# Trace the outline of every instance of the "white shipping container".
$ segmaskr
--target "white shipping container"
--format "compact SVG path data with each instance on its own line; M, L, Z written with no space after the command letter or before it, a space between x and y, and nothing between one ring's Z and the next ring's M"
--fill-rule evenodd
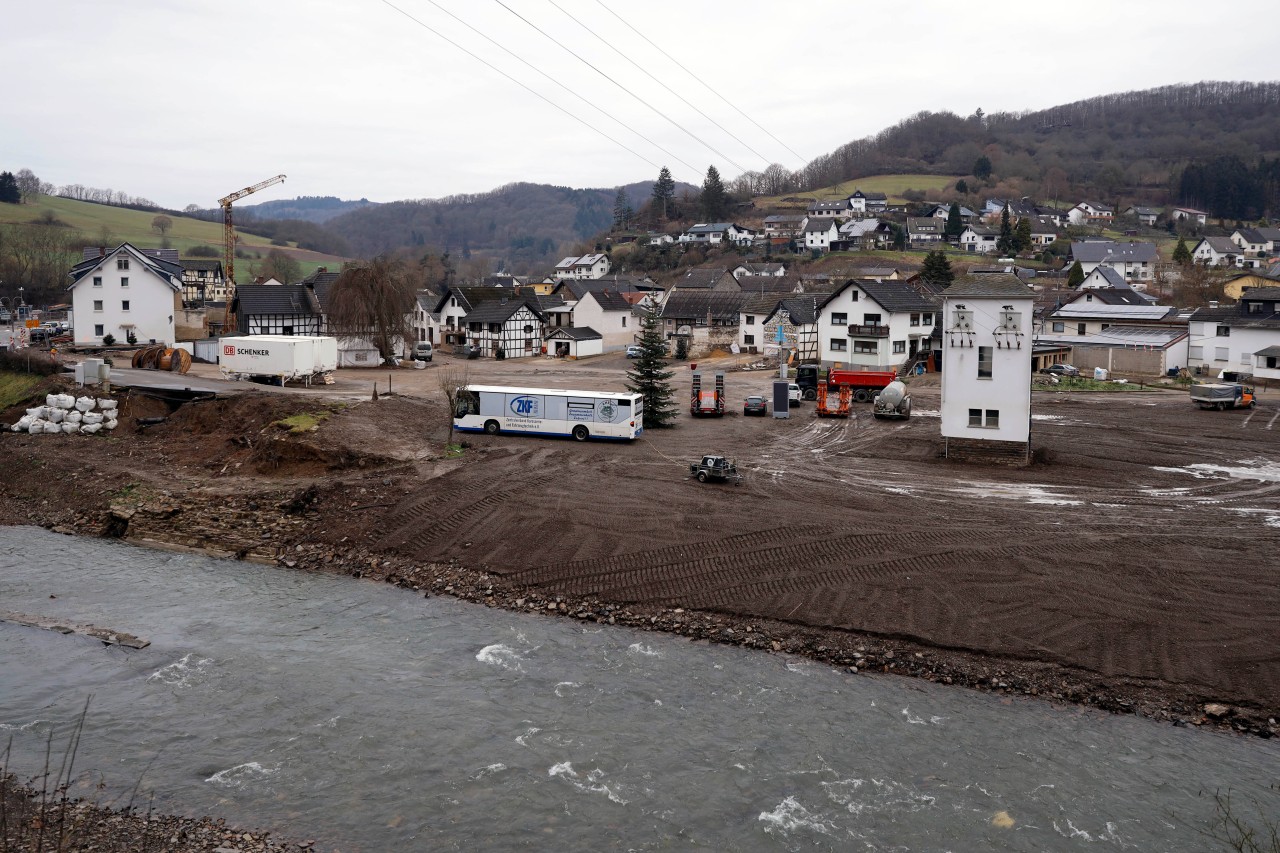
M314 376L331 373L337 368L338 358L337 340L333 337L314 336L255 335L251 336L221 338L218 352L221 371L227 378L256 377L276 378L283 382L298 379L310 380Z

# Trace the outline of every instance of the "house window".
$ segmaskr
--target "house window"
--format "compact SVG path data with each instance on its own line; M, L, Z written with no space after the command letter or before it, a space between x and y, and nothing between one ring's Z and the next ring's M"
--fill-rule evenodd
M1229 348L1225 347L1216 347L1215 352L1214 361L1222 361L1224 362L1229 360Z
M842 352L847 351L847 339L832 338L830 342L830 349L833 351Z
M1188 352L1189 359L1203 359L1203 347L1199 346L1190 346Z
M993 348L981 346L978 349L978 368L977 375L979 379L988 379L992 378L993 366Z
M481 331L481 324L478 322L473 322L469 324L469 331L477 333Z
M117 258L117 270L129 270L129 260L127 257Z
M93 305L93 311L103 311L103 300L94 300Z
M744 345L751 346L755 345L755 339L754 335L743 335Z
M906 341L893 341L893 354L905 354L906 350Z
M120 287L129 287L129 277L121 277L120 282Z
M1222 326L1218 326L1216 330L1216 337L1230 337L1230 327Z
M527 323L523 328L524 334L528 335L532 334L533 326Z
M1247 312L1252 314L1255 313L1262 314L1262 303L1255 302L1247 303ZM97 283L98 279L94 281Z
M281 330L281 334L286 336L290 336L294 335L294 327L290 325L286 326L282 326Z
M874 341L855 340L854 345L854 353L874 354L878 352L878 342Z
M910 314L910 326L914 327L918 327L920 324L920 314Z
M1082 336L1087 334L1087 328L1086 323L1077 323L1077 334Z
M878 314L864 314L864 324L869 325L880 325L882 321L882 315L877 313Z
M104 334L104 324L96 324L94 327L95 330L94 335L101 338Z
M125 312L130 311L130 300L122 300L121 305L121 310Z
M859 292L855 290L851 290L849 293L850 301L858 301L859 297Z
M487 326L490 333L496 334L500 333L501 329L501 324L497 323L491 323Z
M754 315L745 315L745 325L755 325L755 319Z
M626 328L627 326L627 318L625 315L621 317L621 322L622 328Z
M926 325L932 324L933 320L933 316L932 313L926 313L922 315L922 323Z
M968 410L968 423L969 427L994 429L999 427L999 410L985 410L972 408Z
M1052 331L1056 333L1063 333L1065 330L1065 322L1054 322L1052 325Z
M100 276L93 277L92 285L95 287L101 287L103 283L103 278Z
M832 325L842 326L848 323L847 313L833 313L831 316L831 321Z

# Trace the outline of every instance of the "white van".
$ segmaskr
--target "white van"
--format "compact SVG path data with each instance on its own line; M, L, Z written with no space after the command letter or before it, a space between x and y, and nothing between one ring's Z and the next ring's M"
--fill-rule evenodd
M432 362L433 350L432 342L426 341L416 343L412 356L413 360L428 362Z

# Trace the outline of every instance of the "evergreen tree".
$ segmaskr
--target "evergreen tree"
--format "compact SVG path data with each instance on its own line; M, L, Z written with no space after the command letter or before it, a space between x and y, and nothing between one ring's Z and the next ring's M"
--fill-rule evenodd
M623 230L628 226L634 217L634 213L624 188L619 188L615 200L613 211L613 220L614 228L618 230Z
M957 193L968 194L969 190L967 183L963 178L957 181L955 188Z
M652 197L657 208L661 210L661 216L665 221L671 212L670 207L675 195L675 183L667 167L661 167L659 176L652 189Z
M944 235L948 241L957 241L964 229L964 225L961 218L960 208L961 206L958 201L953 201L950 205L944 229Z
M1076 288L1084 281L1085 277L1081 263L1076 260L1068 272L1067 284L1069 288Z
M943 288L949 286L954 280L955 276L945 252L940 249L927 253L920 273L921 279L926 283Z
M707 223L722 221L727 214L728 206L728 197L718 171L714 166L710 166L705 177L699 202L702 217Z
M627 387L630 392L643 395L643 428L662 428L670 425L676 414L676 408L673 401L675 392L670 383L673 372L667 369L666 349L657 312L650 307L641 317L640 354L632 363L627 375Z
M1003 255L1011 251L1013 247L1013 232L1010 219L1010 212L1007 202L1002 211L1000 232L997 243L997 249Z
M1019 220L1014 232L1013 239L1013 243L1015 251L1022 252L1029 249L1033 246L1031 223L1029 217L1023 217Z
M992 170L992 164L990 160L987 156L983 155L976 160L973 169L973 175L981 180L986 180L991 176Z
M1177 245L1172 255L1172 260L1176 263L1185 266L1191 262L1192 258L1191 252L1187 246L1184 238L1179 238Z
M0 202L13 204L17 204L21 202L21 193L16 178L10 171L0 172Z
M900 224L890 221L888 225L891 236L890 241L890 248L896 251L900 251L905 250L906 244L906 234L904 229Z

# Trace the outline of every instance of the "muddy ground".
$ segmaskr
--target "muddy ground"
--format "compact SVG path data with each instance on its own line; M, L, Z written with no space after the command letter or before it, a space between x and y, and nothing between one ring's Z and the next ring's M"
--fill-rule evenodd
M111 438L5 435L0 440L0 524L36 524L387 580L430 594L445 593L497 606L649 628L812 657L865 672L888 672L1195 724L1207 723L1268 736L1280 731L1280 393L1266 394L1253 412L1200 412L1182 392L1034 393L1033 444L1043 462L1021 469L952 463L940 458L937 377L913 380L915 414L908 423L874 421L863 408L849 421L816 419L808 402L788 418L689 419L628 445L517 437L466 436L452 453L439 376L466 371L472 381L551 387L622 388L626 361L614 356L583 362L454 362L440 355L429 370L396 372L394 396L368 399L376 375L345 371L337 386L281 393L233 386L227 399L185 406L160 425L135 430L131 418L163 415L164 404L126 393L122 427ZM728 454L747 473L742 486L699 484L687 477L687 463L710 451ZM763 391L772 376L762 371L730 373L731 399ZM273 422L297 412L323 415L315 429L294 434ZM682 366L674 379L684 398L689 371Z

